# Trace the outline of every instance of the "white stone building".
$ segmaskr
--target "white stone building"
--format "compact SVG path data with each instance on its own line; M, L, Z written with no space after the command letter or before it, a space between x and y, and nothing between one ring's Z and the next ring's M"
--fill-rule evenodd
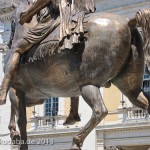
M8 42L10 33L10 18L12 14L12 10L13 10L11 6L11 1L9 0L0 0L0 46L1 44L5 45ZM0 106L0 142L0 149L3 150L10 150L11 147L10 142L10 137L8 128L8 124L10 119L10 102L8 97L6 105ZM3 74L3 63L2 65L3 59L3 54L4 54L2 50L0 48L0 83L2 82Z

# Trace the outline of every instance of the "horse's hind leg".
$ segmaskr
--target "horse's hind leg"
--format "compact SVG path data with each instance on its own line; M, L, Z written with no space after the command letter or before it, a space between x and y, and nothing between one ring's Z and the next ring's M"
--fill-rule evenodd
M73 142L72 146L70 150L79 150L83 143L83 142L87 136L100 122L107 114L108 112L105 106L101 96L99 88L95 86L91 85L87 85L81 88L81 92L82 96L86 102L91 108L93 112L92 115L91 119L89 121L85 126L85 127L81 129L77 135L73 137Z
M118 76L114 78L114 79L110 81L115 85L121 90L124 95L126 95L131 102L132 104L136 105L136 106L146 110L148 109L149 101L144 95L144 94L141 90L143 79L143 63L145 63L139 60L142 59L143 56L141 54L141 56L139 55L137 50L133 48L132 50L132 54L129 61L127 65Z
M148 108L148 99L146 98L141 90L141 84L139 84L138 80L138 76L134 77L136 78L130 76L130 77L127 78L122 76L121 78L121 76L116 79L118 80L113 80L112 83L117 86L124 95L128 97L127 98L131 101L130 102L136 106L145 110L149 109ZM137 79L137 83L136 81Z
M10 136L14 144L18 142L20 139L20 135L18 131L16 129L15 115L17 118L18 112L18 102L17 98L15 94L15 89L11 88L9 91L9 96L11 103L11 109L10 122L8 127L10 131Z
M129 99L133 104L143 109L147 110L149 106L149 100L144 94L141 90L142 85L143 81L144 65L144 59L142 43L141 37L137 29L136 29L132 31L132 39L131 52L130 58L127 65L126 66L119 75L112 80L112 83L118 87Z
M132 72L128 71L130 70L128 67L122 71L122 73L112 80L112 83L118 87L119 89L131 102L133 104L136 106L146 110L148 109L148 104L149 106L148 100L144 95L142 91L141 90L142 82L143 78L144 77L140 75L140 70L138 70L138 67L133 70L137 72Z

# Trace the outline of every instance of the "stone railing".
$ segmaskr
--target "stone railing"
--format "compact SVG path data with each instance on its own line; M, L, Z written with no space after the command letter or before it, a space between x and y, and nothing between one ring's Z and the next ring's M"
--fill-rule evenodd
M7 44L3 44L5 43L1 44L0 45L0 52L5 53L10 49L8 47Z
M48 128L46 127L50 128L61 127L63 126L63 122L65 121L66 116L47 116L43 117L38 116L31 118L31 127L34 128Z
M131 107L127 108L119 109L119 114L122 114L123 122L133 122L131 121L135 122L136 120L136 122L145 121L149 120L149 116L147 112L145 110L135 107Z
M104 150L118 150L120 149L115 146L111 146L109 147L104 147Z

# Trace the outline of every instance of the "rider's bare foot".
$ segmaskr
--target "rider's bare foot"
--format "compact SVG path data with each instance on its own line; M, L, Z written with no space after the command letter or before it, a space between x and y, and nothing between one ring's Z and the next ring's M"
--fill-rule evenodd
M70 114L67 118L65 122L64 121L63 125L72 125L76 123L77 122L81 121L79 114L73 115L71 112Z
M1 91L0 92L0 105L2 105L6 103L6 96L5 92Z

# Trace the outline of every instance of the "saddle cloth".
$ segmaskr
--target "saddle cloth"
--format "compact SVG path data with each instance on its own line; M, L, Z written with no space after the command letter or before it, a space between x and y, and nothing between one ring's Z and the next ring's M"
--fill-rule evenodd
M61 50L59 48L59 40L60 36L59 34L60 30L58 26L56 29L43 40L37 44L35 45L24 54L23 55L21 59L21 61L23 64L26 63L30 63L41 59L48 55L49 56L53 55L57 53L60 53Z

